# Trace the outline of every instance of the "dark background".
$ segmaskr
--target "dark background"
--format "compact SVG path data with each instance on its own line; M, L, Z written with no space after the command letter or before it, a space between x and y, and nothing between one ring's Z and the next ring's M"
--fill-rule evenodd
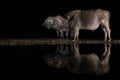
M114 0L54 0L56 1L50 0L42 0L38 1L20 1L22 2L16 1L18 2L14 1L5 2L1 3L3 4L1 8L2 8L3 11L0 12L4 14L0 16L4 18L2 18L2 23L0 31L0 36L1 40L3 38L56 38L56 34L55 30L49 30L44 27L41 25L48 16L63 15L69 11L77 9L82 9L80 10L89 9L95 9L99 8L109 10L111 14L110 22L112 39L119 39L120 32L119 31L119 3ZM81 30L80 33L79 37L82 39L102 39L104 38L104 34L101 28L98 28L95 32L91 31Z
M36 2L30 1L9 1L1 2L1 18L0 35L0 39L7 38L5 39L12 38L56 38L56 32L53 30L49 30L45 28L41 25L48 16L60 15L64 15L66 12L77 9L83 9L81 10L88 9L93 9L100 8L105 9L110 11L111 15L110 23L111 27L112 40L113 39L120 39L119 20L120 16L119 15L119 2L115 0L55 0L57 1L49 0L41 0ZM47 68L43 65L41 66L40 62L45 63L40 60L40 55L41 56L45 53L44 51L52 53L56 47L46 46L49 48L47 48L42 45L41 47L39 46L35 47L31 46L20 46L22 47L16 46L0 46L1 54L5 54L5 58L1 61L5 64L3 65L2 65L5 69L4 73L10 75L10 77L15 77L15 73L18 76L22 77L23 75L30 78L32 77L37 78L39 77L41 80L41 76L44 78L48 78L50 73L50 77L55 75L52 74L54 74L59 75L59 78L61 78L65 77L70 79L71 78L74 80L74 78L78 78L80 80L81 76L83 78L91 78L88 76L83 76L70 74L65 74L60 73L56 74L56 72L51 73L47 71L49 68L46 71L48 75L46 75L46 77L42 76L45 75L42 72L45 72L43 68ZM111 67L111 73L107 75L109 76L103 75L101 79L104 77L111 78L112 77L115 79L116 77L120 78L117 76L117 72L119 72L119 61L119 50L120 46L118 45L112 45L111 53L112 53L111 59L110 62L112 66ZM101 28L100 28L93 32L91 31L81 30L80 35L79 34L80 39L103 39L103 32ZM92 76L92 78L95 78L98 80L101 76L96 78L97 77ZM101 53L102 52L95 48L97 47L95 46L94 45L95 50L96 50ZM90 80L94 80L96 79L92 79ZM39 74L43 74L44 75L42 75Z

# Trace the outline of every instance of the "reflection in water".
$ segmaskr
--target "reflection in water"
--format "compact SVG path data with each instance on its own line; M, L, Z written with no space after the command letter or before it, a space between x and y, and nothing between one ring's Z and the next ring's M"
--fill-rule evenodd
M109 45L105 44L104 47L104 53L102 55L101 59L94 53L84 54L80 54L79 48L79 44L73 44L71 45L59 45L58 44L57 49L55 54L49 54L44 57L45 59L45 60L49 66L52 66L56 68L66 68L72 72L75 73L79 73L94 74L100 75L101 74L107 73L109 70L109 58L111 53L110 52L111 44L107 44Z

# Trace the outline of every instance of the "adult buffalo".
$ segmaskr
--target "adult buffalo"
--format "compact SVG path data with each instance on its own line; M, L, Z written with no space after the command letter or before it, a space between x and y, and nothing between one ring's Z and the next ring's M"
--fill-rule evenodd
M71 35L73 39L74 37L74 41L80 39L78 38L79 36L79 31L80 29L93 30L93 31L95 30L101 25L102 28L104 32L104 40L107 40L107 37L110 42L111 38L111 32L109 24L110 16L110 12L106 10L99 9L95 9L93 10L75 10L68 12L67 16L69 25L71 29Z
M45 20L43 24L43 26L44 26L49 29L53 29L56 30L57 34L57 37L61 39L62 38L64 38L64 34L65 32L65 36L68 38L69 29L68 24L68 20L59 15L55 16L50 16L46 19Z

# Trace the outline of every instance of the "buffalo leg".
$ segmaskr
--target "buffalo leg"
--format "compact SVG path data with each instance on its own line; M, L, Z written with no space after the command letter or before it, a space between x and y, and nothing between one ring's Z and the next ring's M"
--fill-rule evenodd
M107 33L105 29L106 28L102 28L104 32L104 41L108 40L107 39Z
M69 31L67 30L65 34L65 35L68 40L68 35Z
M105 31L105 35L107 31L108 40L111 41L111 32L109 24L107 21L104 21L102 22L103 26L104 27L106 32Z
M64 39L64 32L62 31L60 31L60 39Z

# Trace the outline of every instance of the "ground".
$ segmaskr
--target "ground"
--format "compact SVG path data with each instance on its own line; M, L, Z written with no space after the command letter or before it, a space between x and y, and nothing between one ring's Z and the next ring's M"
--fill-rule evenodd
M61 44L70 44L74 43L85 44L102 44L107 43L116 44L120 44L120 40L113 40L109 42L108 41L100 40L79 40L75 42L74 42L71 40L66 40L52 39L0 39L0 45L48 45Z

